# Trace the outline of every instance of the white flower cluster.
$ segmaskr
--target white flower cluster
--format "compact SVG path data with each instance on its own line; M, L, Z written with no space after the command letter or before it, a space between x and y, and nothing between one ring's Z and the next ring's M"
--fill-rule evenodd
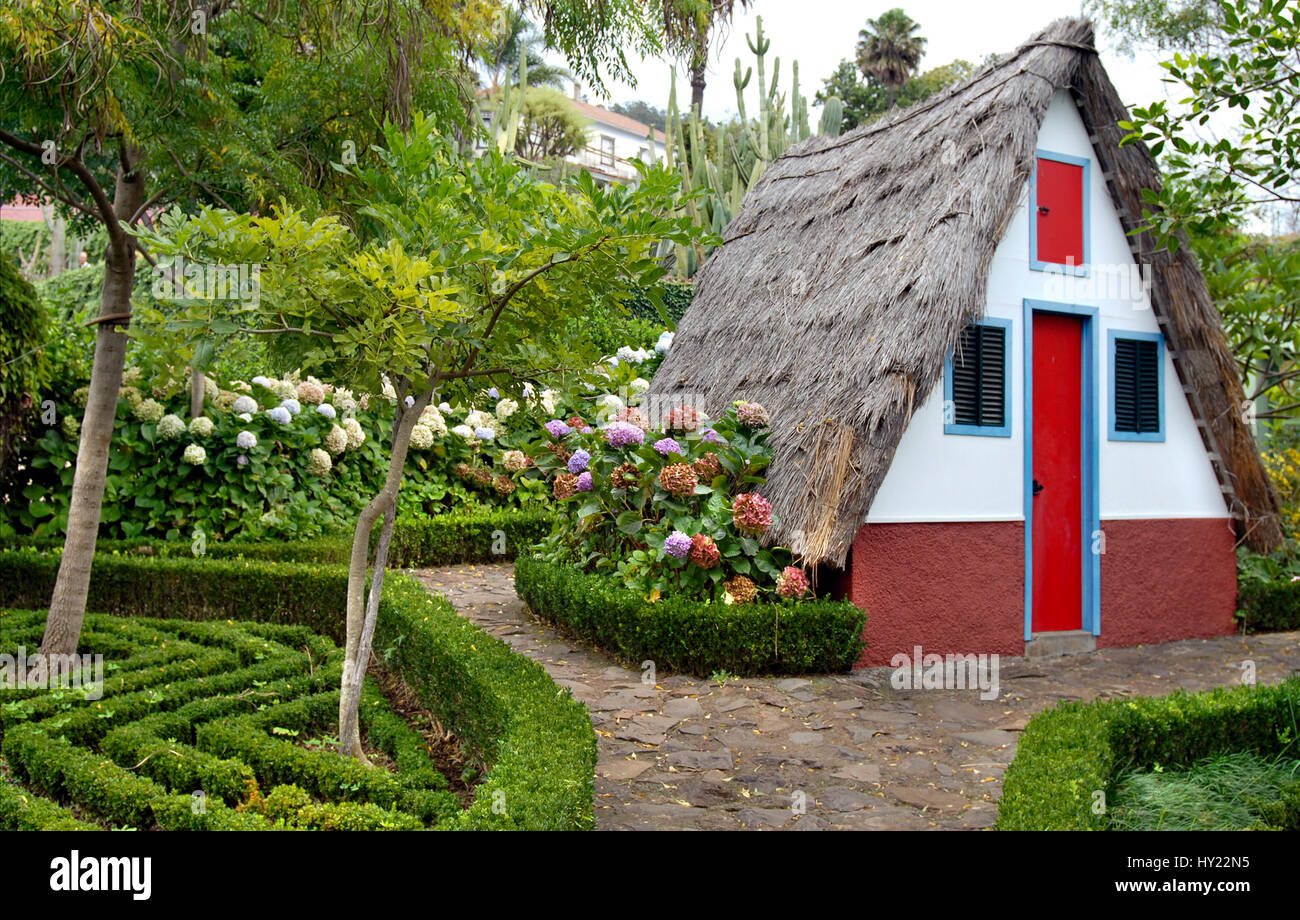
M202 446L191 443L185 448L182 458L185 463L197 466L202 465L206 460L206 451Z

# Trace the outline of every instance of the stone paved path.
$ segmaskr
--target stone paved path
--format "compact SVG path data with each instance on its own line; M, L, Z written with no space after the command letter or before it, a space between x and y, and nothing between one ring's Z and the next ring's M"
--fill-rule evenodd
M447 596L464 616L546 667L553 678L587 706L600 741L595 784L596 825L602 829L865 829L986 828L994 824L1003 775L1028 716L1061 700L1164 694L1178 687L1196 690L1239 681L1242 660L1256 661L1259 682L1275 682L1300 669L1300 632L1187 641L1042 661L1002 659L1000 697L984 702L977 691L894 690L886 668L810 678L745 678L718 682L662 673L654 685L643 684L640 673L536 620L514 593L511 565L418 569L415 574L429 589Z

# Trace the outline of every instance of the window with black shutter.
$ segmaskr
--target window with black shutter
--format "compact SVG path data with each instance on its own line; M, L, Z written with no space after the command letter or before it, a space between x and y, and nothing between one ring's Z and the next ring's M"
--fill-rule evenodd
M1154 339L1125 338L1117 336L1114 340L1114 432L1136 435L1156 435L1161 433L1160 392L1160 342Z
M1009 434L1007 413L1006 372L1008 329L1004 324L976 323L965 327L951 358L948 397L951 401L946 422L949 433L974 433ZM976 429L990 429L983 432Z

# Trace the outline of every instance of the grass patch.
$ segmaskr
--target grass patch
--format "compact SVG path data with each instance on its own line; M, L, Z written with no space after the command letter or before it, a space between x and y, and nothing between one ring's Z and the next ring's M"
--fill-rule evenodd
M1206 758L1183 770L1134 771L1119 777L1110 827L1117 830L1210 830L1295 829L1294 816L1287 820L1287 800L1300 796L1300 761L1292 758L1266 758L1250 752L1237 752ZM1282 824L1271 823L1281 817Z

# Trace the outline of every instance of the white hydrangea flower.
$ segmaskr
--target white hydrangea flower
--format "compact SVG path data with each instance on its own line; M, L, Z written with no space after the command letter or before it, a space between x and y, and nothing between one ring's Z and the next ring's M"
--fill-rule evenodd
M309 453L309 457L307 465L308 471L313 474L319 476L323 476L330 472L332 468L332 461L329 454L324 450L320 448L312 448Z
M547 388L542 390L539 399L540 404L542 408L547 415L554 415L556 411L558 394L554 389Z
M215 427L211 419L204 416L199 416L192 419L189 424L189 430L192 435L199 437L208 437L212 435Z
M484 411L478 410L473 410L465 417L465 424L472 428L487 427L494 427L496 423L496 419L490 414Z
M288 409L283 406L277 406L266 413L270 418L280 424L285 425L291 423L292 417Z
M251 381L252 383L263 387L267 389L272 389L273 381L269 378L263 375L258 375L253 377Z
M163 407L160 403L150 397L149 399L144 399L133 405L133 413L138 420L142 422L158 422L162 417L164 413Z
M666 355L671 348L675 337L674 333L670 331L664 331L658 338L654 347L655 352L661 355Z
M434 444L434 435L431 429L422 424L416 424L411 431L410 445L414 448L421 451L429 449Z
M506 470L513 472L519 472L527 467L527 457L521 450L506 450L502 456L502 463Z
M292 399L296 397L296 383L286 380L272 381L271 389L277 397L283 400L288 399Z
M526 398L532 398L534 392L534 388L530 382L525 381L522 386L522 395Z
M343 388L337 388L333 395L333 403L338 410L344 413L355 410L358 406L357 402L351 390Z
M239 419L245 422L251 422L254 416L250 413L243 413L238 416Z
M496 433L494 429L490 427L482 426L484 427L476 427L473 432L474 436L481 440L490 441L495 439Z
M446 435L447 431L447 426L442 414L435 406L427 406L422 413L419 424L429 428L435 436L441 437Z
M617 357L623 361L632 364L640 364L650 359L652 353L642 348L633 349L627 345L617 350Z
M316 411L325 418L333 420L337 417L337 413L334 407L326 403L322 403L317 406Z
M498 401L495 407L495 414L498 419L507 419L517 411L519 407L518 402L507 397Z
M397 395L394 387L390 380L385 375L382 379L382 384L381 393L386 399L395 400Z
M160 419L157 426L157 436L162 439L169 440L180 437L186 431L186 426L183 420L177 414L167 414Z
M466 439L472 439L474 436L474 430L469 426L465 424L461 424L451 428L451 433L455 434Z
M349 418L344 421L343 427L347 436L347 449L354 450L360 447L366 441L366 435L359 422L354 418Z
M291 397L283 400L280 405L288 411L292 415L297 416L301 411L301 405L297 399Z
M324 437L322 442L326 450L335 455L339 454L348 448L348 435L344 428L334 425Z
M615 415L623 411L626 407L622 400L616 395L612 394L604 394L596 399L596 406L606 414L611 415Z
M182 459L186 463L197 466L203 464L206 460L206 450L200 445L191 443L184 450Z
M243 430L238 433L236 439L236 444L239 449L244 450L249 450L253 448L257 445L257 438L251 431Z
M244 395L236 399L232 407L233 411L237 414L249 414L257 412L259 407L255 399L250 396Z
M139 382L142 374L141 368L136 366L125 369L122 376L122 385L134 385Z
M451 406L448 402L444 401L438 404L438 410L445 415L452 414L453 410Z
M637 377L628 384L629 391L634 395L639 395L647 391L651 384L643 378Z

